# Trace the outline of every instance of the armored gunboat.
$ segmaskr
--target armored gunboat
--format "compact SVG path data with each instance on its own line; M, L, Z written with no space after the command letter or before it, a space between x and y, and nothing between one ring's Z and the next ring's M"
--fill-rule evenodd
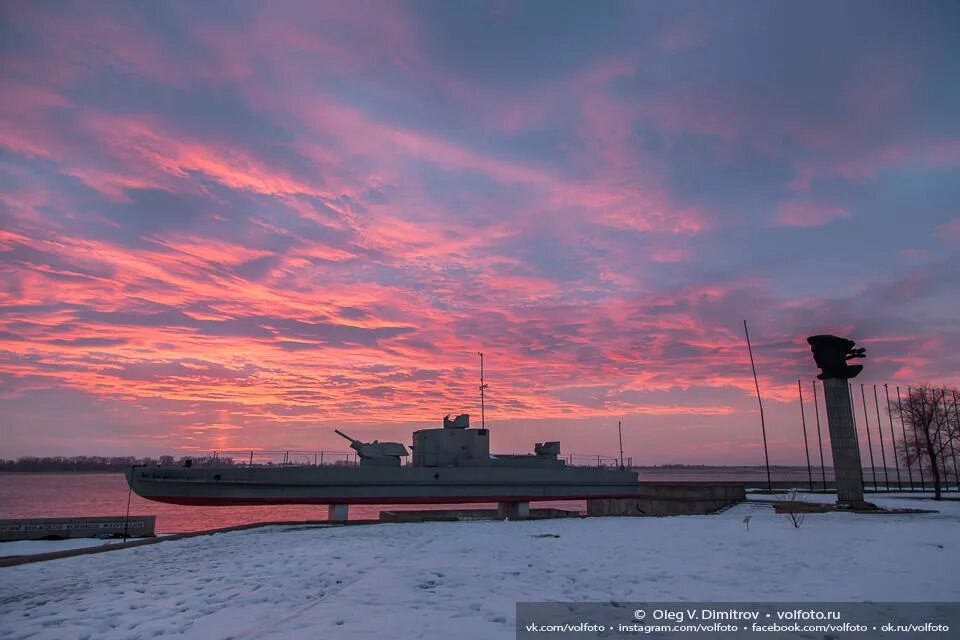
M140 466L129 469L126 476L132 490L148 500L185 505L350 504L406 504L495 502L502 503L523 503L535 500L571 500L628 497L638 494L637 472L621 467L584 467L569 465L560 455L559 441L536 443L533 454L509 455L490 454L490 429L470 427L468 414L444 418L442 427L414 431L411 459L406 465L401 462L410 455L405 445L397 442L361 442L337 430L338 434L348 439L359 460L357 465L238 465Z

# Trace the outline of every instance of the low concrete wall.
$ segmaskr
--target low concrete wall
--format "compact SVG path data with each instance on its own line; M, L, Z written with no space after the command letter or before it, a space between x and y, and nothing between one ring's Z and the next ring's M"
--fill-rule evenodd
M0 541L55 539L88 538L101 536L122 537L126 531L127 537L145 537L154 535L155 525L155 516L132 515L127 518L123 516L74 518L48 518L0 520Z
M443 510L414 510L380 511L380 522L399 523L446 521L496 520L500 517L497 509L447 509ZM530 509L527 519L577 518L582 516L577 512L563 509L541 508L539 509Z
M587 499L587 516L658 516L708 514L745 500L746 496L744 484L738 483L641 483L642 487L637 497L613 499Z

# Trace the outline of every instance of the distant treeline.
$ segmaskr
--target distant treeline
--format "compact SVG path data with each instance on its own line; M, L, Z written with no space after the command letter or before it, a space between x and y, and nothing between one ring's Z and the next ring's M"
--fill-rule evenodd
M87 456L21 457L15 460L8 460L0 459L0 472L38 472L61 471L107 471L120 472L132 465L150 465L173 466L180 465L189 458L195 464L203 465L209 459L205 457L186 456L177 458L168 455L157 458L144 457L140 458L131 456L123 457ZM233 459L221 457L217 459L217 465L230 465L234 463Z

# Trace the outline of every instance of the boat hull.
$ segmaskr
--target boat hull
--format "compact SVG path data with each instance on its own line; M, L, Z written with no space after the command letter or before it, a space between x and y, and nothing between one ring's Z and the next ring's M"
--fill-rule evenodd
M463 467L452 468L295 466L274 468L254 467L204 467L196 468L135 467L127 472L127 480L134 492L147 499L174 504L215 506L289 504L449 504L491 502L515 502L635 497L642 495L636 472L618 469L574 467L531 468Z

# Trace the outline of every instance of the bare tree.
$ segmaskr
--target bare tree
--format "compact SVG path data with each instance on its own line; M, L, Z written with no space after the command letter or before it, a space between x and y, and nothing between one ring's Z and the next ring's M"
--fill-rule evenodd
M798 492L796 489L792 489L784 496L782 511L790 521L794 528L800 528L806 517L805 505L797 500Z
M908 465L916 464L927 469L933 478L935 498L940 501L944 484L948 483L951 474L956 478L957 473L955 452L960 446L960 419L954 409L953 400L958 390L925 385L909 390L902 402L890 403L888 408L892 416L902 418L906 439L896 443L897 454Z

